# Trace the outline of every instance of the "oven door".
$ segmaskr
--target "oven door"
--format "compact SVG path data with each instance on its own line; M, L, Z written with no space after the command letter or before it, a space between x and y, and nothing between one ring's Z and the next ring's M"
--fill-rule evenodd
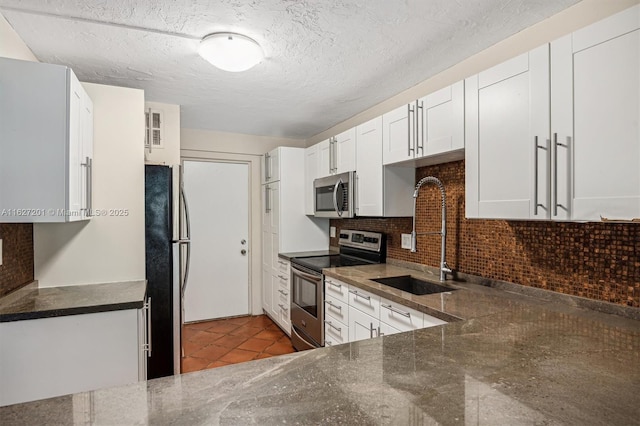
M352 218L354 215L354 195L353 186L355 183L354 171L340 174L314 180L314 201L315 205L314 216L317 217L342 218Z
M316 347L323 346L324 342L324 315L323 311L324 307L324 301L323 280L322 275L297 265L292 264L291 270L292 282L291 321L295 332L304 343L297 346L294 339L294 347L299 350L309 349L309 345Z

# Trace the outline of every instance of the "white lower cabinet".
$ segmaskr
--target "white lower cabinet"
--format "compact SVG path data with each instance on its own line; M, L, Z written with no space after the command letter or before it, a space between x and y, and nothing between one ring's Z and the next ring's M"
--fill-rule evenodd
M277 261L277 267L273 272L271 284L271 317L289 336L291 332L290 307L291 288L290 281L290 262L279 258Z
M136 382L142 378L146 367L145 338L145 316L140 309L122 310L0 323L0 406L8 405Z
M325 345L330 346L347 342L351 342L423 328L431 327L446 324L446 322L437 318L379 296L331 277L325 277L325 300L324 304L325 312Z
M349 306L349 342L351 342L373 338L378 336L378 329L380 325L379 319L367 314L352 306Z

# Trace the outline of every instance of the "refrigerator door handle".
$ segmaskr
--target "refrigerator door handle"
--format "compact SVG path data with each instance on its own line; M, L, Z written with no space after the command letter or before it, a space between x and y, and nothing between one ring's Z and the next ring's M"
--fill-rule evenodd
M184 214L185 222L186 238L181 238L178 243L186 245L186 258L184 274L183 274L181 286L181 295L183 299L184 296L188 280L190 266L191 250L191 246L190 235L191 235L189 211L187 198L183 187L181 184L180 191L180 195L182 199L182 204L184 207Z

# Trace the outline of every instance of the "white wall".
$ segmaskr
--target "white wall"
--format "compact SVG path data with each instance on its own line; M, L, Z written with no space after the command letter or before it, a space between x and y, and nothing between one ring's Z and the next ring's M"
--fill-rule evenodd
M494 45L409 89L370 108L339 124L306 140L305 146L309 146L377 117L398 107L477 73L560 37L639 3L640 0L585 0Z
M94 209L127 209L128 216L102 216L78 223L50 224L34 224L34 235L35 276L41 287L59 286L145 279L144 145L144 94L142 90L83 83L94 104L94 150L93 203Z
M163 146L162 148L145 149L145 162L149 164L154 164L175 165L180 164L180 106L178 105L153 102L145 102L145 109L153 109L161 112L163 120L161 137Z
M226 153L257 155L262 155L279 146L305 147L305 141L303 140L272 137L220 132L215 131L183 128L181 131L181 149L186 150Z
M1 14L0 15L0 57L5 57L24 60L33 61L37 62L38 61L36 57Z

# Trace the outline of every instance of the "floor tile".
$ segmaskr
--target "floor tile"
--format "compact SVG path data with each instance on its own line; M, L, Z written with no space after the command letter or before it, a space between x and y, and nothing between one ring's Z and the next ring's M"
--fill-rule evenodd
M260 327L265 328L271 325L274 325L273 321L270 319L265 315L261 315L261 316L252 317L251 321L246 324L248 324L255 327Z
M212 362L206 359L187 357L188 358L183 358L181 366L181 373L185 373L202 370Z
M227 321L232 324L244 325L251 321L252 317L250 316L246 316L242 317L230 318L225 321Z
M271 340L266 340L254 338L251 338L238 346L239 349L250 350L250 351L261 352L265 349L275 343Z
M263 328L257 327L244 326L240 326L240 327L234 330L229 333L230 335L239 336L251 337L257 334L263 330Z
M212 332L222 333L226 334L240 327L241 326L237 324L233 324L226 321L222 321L218 322L214 322L207 330L207 331Z
M189 339L186 340L193 343L199 344L203 346L210 344L226 335L219 333L215 333L207 331L199 331L193 336Z
M232 364L224 362L218 360L213 362L207 366L206 365L206 369L216 368L218 367L230 365Z
M276 356L265 352L262 353L261 353L254 359L262 359L269 358L274 356Z
M293 353L294 352L294 348L292 346L290 342L289 343L285 342L275 342L274 344L266 348L264 352L275 355L280 355L284 354Z
M192 354L194 352L203 348L203 345L189 341L184 341L182 345L183 353L184 356L188 356Z
M249 338L244 336L238 336L226 335L215 341L216 345L222 346L230 348L235 348L237 347Z
M185 324L185 327L196 330L205 330L210 327L214 324L214 321L204 321L206 322L201 322L195 323Z
M210 345L203 348L191 354L190 357L194 357L207 359L210 362L216 361L231 350L231 348L215 345Z
M264 330L259 333L253 337L261 339L270 340L277 340L284 336L284 332L277 330Z
M195 335L200 332L198 330L192 329L185 327L184 327L182 331L182 338L185 340L189 340Z
M233 349L222 357L221 356L220 361L232 363L236 363L245 362L254 359L258 354L257 352L244 350L240 349Z

